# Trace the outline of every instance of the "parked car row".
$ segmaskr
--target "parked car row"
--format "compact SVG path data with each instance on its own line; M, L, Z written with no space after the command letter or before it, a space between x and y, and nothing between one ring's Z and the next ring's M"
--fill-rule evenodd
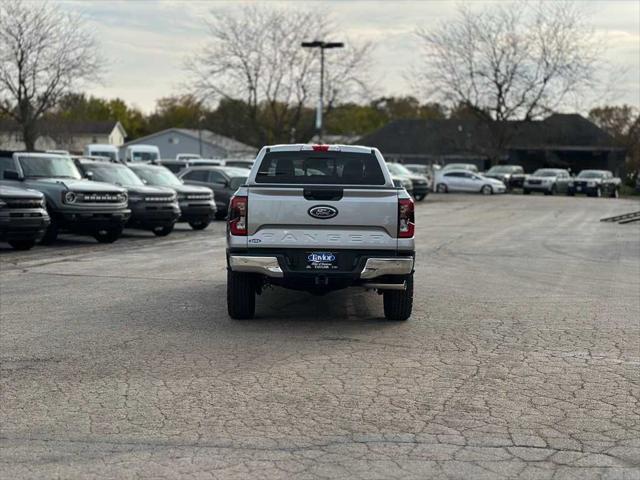
M583 194L596 197L618 197L622 181L607 170L582 170L578 176L572 176L567 169L549 168L538 169L531 175L525 174L523 168L517 165L501 165L493 167L485 173L479 173L477 167L472 164L450 164L435 173L435 190L440 193L457 192L475 192L485 194L502 193L522 188L523 194L538 192L548 195L562 193L572 196L578 194Z
M142 162L126 165L104 156L72 157L68 155L34 152L0 151L0 239L19 249L31 248L39 241L44 244L53 243L61 232L69 232L92 236L102 244L117 241L125 227L148 230L159 236L169 235L177 222L186 222L195 230L205 229L214 218L221 218L226 215L228 201L233 192L248 176L249 170L232 167L195 167L187 169L178 177L165 167Z

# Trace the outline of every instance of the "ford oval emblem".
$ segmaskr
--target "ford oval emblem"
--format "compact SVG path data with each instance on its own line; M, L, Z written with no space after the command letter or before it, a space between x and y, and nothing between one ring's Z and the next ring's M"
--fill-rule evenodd
M324 205L320 205L312 207L308 210L308 214L312 217L319 219L328 219L336 217L338 214L338 210L332 206Z

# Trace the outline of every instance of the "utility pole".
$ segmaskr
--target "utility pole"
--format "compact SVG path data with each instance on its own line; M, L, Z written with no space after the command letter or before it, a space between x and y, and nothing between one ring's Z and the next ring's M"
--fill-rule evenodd
M324 99L324 69L325 49L338 48L344 48L344 42L328 42L317 40L309 42L302 42L301 46L304 48L320 48L320 89L319 102L317 110L316 123L316 129L318 130L319 140L322 143L324 136L324 125L323 121Z
M202 157L202 152L203 154L202 145L202 124L205 119L205 117L204 116L200 116L198 120L198 130L199 136L198 134L199 140L199 155L201 159Z

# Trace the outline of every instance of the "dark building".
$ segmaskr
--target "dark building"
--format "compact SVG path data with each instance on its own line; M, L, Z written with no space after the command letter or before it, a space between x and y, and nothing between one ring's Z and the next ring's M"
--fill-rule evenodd
M544 167L570 168L574 173L584 169L607 169L619 173L625 158L625 151L615 145L612 137L587 119L577 114L554 114L541 121L512 121L490 124L475 119L454 120L397 120L360 139L357 143L378 147L388 160L424 164L473 163L483 170L497 163L510 163L522 165L527 172Z

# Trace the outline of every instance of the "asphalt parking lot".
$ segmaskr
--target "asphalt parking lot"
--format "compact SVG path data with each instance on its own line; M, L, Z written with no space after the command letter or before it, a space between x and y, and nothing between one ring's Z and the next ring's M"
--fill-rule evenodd
M271 288L258 299L256 320L232 321L226 315L223 222L197 233L183 227L162 240L145 233L131 233L113 245L97 245L93 240L66 236L58 245L19 253L0 246L1 381L0 422L0 477L7 478L415 478L640 478L640 223L625 225L600 223L601 217L640 209L637 200L554 197L432 195L417 207L418 256L414 313L407 323L384 321L381 296L352 289L321 297Z

